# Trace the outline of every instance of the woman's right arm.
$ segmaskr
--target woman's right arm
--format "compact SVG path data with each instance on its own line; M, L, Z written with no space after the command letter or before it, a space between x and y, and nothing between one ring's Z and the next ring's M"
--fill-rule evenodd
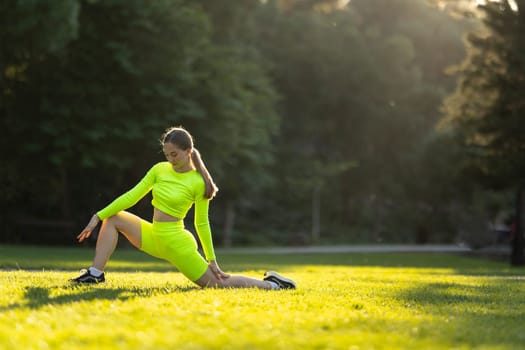
M103 220L133 206L149 192L152 188L155 181L155 165L147 173L140 182L135 185L134 187L117 198L104 208L96 213L96 214L100 220Z
M155 165L148 172L140 182L131 189L117 198L104 208L93 215L87 225L77 237L77 241L81 242L90 236L92 231L95 229L99 222L113 215L134 205L150 191L155 180Z

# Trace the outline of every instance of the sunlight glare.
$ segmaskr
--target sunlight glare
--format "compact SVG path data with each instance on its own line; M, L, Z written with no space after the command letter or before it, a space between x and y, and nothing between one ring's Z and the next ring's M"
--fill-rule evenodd
M518 6L517 5L516 0L508 0L509 4L512 9L512 10L516 11L518 10ZM482 5L486 4L487 1L494 2L499 2L502 0L475 0L477 6L478 5Z

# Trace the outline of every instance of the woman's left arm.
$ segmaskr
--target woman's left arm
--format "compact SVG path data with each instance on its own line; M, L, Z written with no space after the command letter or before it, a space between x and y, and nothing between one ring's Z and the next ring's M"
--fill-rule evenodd
M213 241L212 237L208 214L209 204L209 199L203 197L202 199L196 200L195 204L194 221L194 225L196 230L204 252L205 256L208 261L215 261L216 259L213 245Z
M210 200L203 197L195 202L194 226L204 251L205 256L209 266L212 271L217 278L220 279L228 278L229 274L224 273L217 264L214 250L208 213L209 205Z

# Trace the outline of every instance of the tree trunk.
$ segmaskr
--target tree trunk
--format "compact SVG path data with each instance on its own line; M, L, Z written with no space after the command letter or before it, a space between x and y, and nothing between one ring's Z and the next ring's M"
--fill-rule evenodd
M524 223L525 219L524 211L525 211L525 192L523 188L519 188L517 192L516 199L516 205L515 228L514 236L512 242L511 265L516 266L525 266L524 245L524 233L523 231L525 227Z
M235 219L235 206L233 200L228 200L226 204L226 212L225 217L223 242L222 242L224 247L231 247L233 239L233 231Z
M320 213L321 209L320 205L321 189L321 184L315 184L313 189L312 198L312 228L311 235L312 243L315 244L319 243L320 239Z
M71 208L69 198L69 183L68 174L64 167L61 167L60 171L61 183L61 211L62 211L61 215L64 220L69 220L71 217Z

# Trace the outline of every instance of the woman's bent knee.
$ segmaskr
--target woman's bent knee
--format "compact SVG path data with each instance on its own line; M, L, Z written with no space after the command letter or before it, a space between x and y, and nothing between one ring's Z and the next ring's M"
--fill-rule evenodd
M104 224L114 229L122 234L136 247L140 249L142 245L142 236L141 232L142 230L141 219L134 215L124 211L122 211L104 220Z
M116 214L107 218L103 220L103 224L108 225L112 227L118 228L121 224L123 220L123 218L119 213Z

